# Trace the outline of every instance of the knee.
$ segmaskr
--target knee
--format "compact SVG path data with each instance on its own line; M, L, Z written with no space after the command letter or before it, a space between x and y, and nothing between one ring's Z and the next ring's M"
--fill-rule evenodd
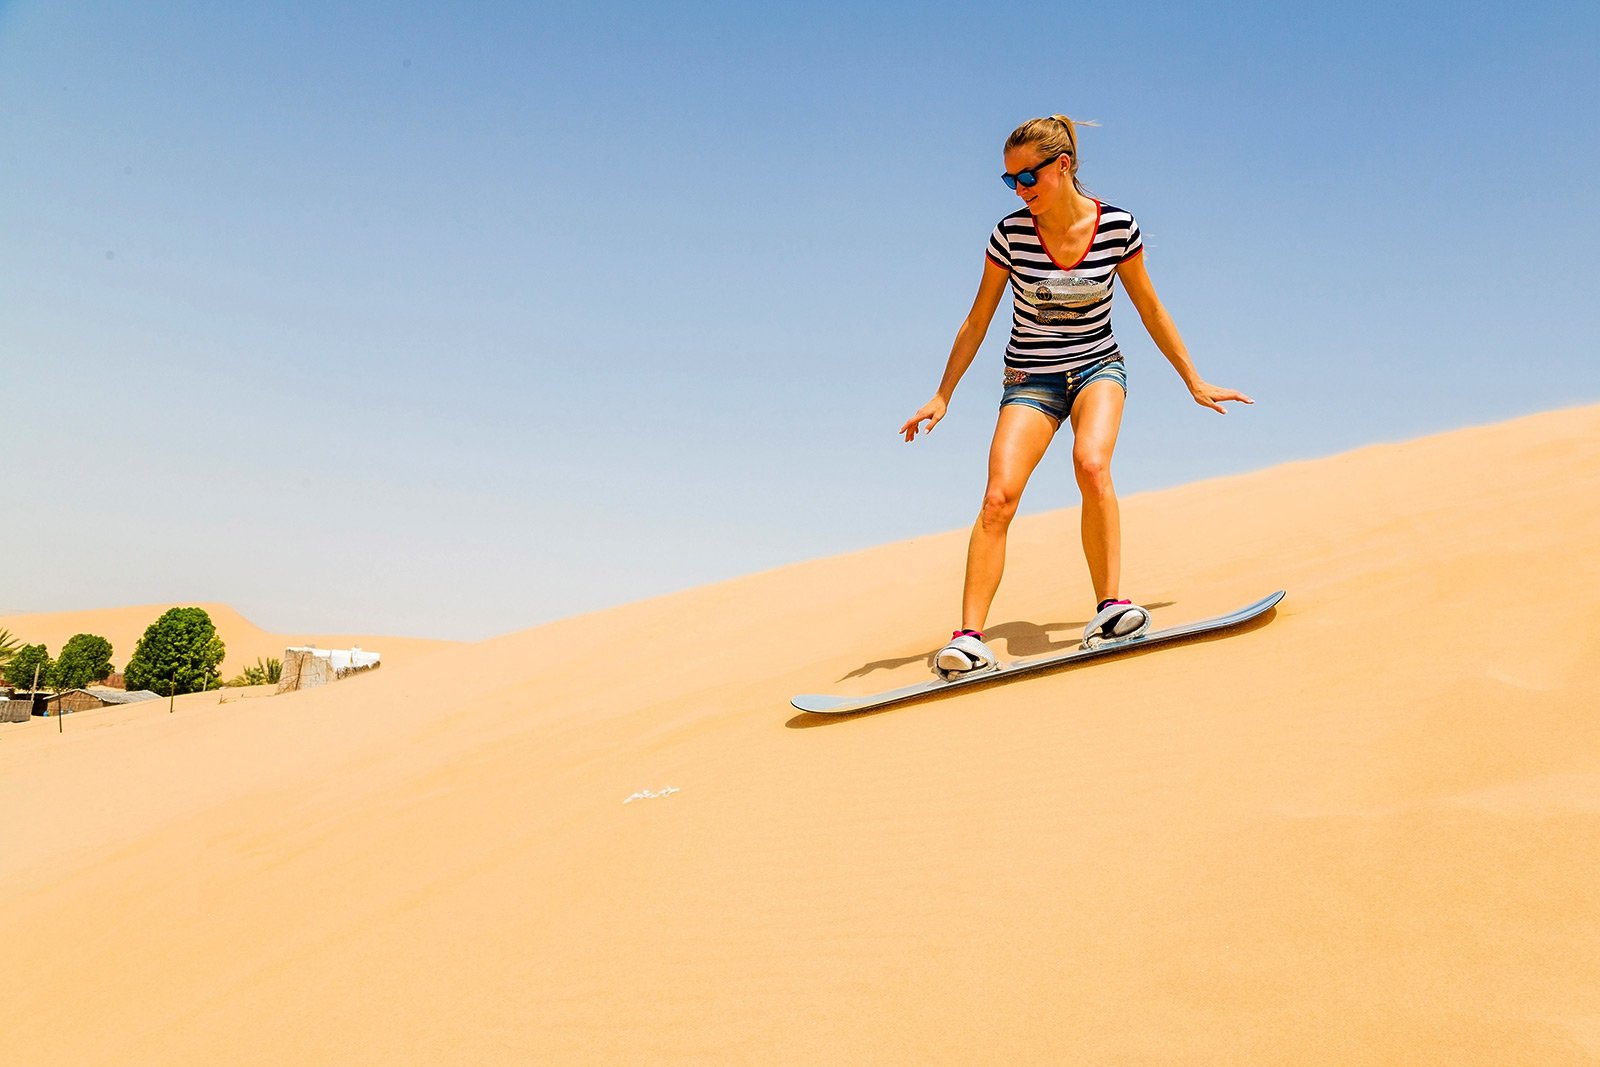
M1113 492L1109 456L1098 452L1086 450L1074 453L1074 466L1076 478L1080 488L1085 494L1108 495Z
M979 519L980 525L989 530L1003 530L1008 528L1017 511L1020 500L1019 495L1002 488L992 487L985 492Z

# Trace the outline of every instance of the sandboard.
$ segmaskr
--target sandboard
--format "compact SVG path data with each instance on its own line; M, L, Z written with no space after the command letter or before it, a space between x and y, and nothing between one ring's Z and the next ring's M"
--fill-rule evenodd
M805 694L793 697L791 703L798 710L820 714L849 714L867 711L961 688L985 685L1030 673L1149 648L1240 626L1270 611L1285 597L1285 591L1280 590L1234 612L1144 634L1130 639L1106 643L1093 648L1077 648L1064 652L1003 663L995 668L971 673L950 681L936 679L874 694L854 697L817 694Z

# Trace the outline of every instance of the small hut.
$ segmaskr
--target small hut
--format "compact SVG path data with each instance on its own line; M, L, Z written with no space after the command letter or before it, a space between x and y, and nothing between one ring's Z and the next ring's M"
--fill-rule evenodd
M148 690L128 691L101 686L92 686L85 689L74 689L50 696L45 701L44 714L48 716L85 711L112 705L130 704L158 698L158 694Z
M10 693L9 703L5 705L8 709L8 714L12 716L12 721L27 721L28 717L45 714L45 705L51 694L46 691L31 691L23 689L12 689Z
M0 723L9 722L26 722L31 719L32 701L28 699L13 699L4 695L0 695Z

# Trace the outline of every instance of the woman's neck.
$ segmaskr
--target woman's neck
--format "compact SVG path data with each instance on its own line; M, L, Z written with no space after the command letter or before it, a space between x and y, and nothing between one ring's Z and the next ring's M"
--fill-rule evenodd
M1094 216L1098 210L1097 202L1073 187L1064 190L1062 195L1049 209L1037 216L1038 224L1054 232L1066 232L1076 223Z

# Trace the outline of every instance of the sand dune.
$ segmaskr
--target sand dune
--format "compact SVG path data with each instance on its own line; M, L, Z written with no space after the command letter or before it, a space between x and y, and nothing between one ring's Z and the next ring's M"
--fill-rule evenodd
M215 694L56 723L0 726L0 946L24 1001L0 1037L0 1055L14 1063L1096 1063L1581 1064L1600 1059L1600 406L1275 468L1125 500L1129 586L1167 624L1231 609L1279 586L1290 595L1264 627L865 716L830 719L793 713L786 698L800 691L866 692L918 680L950 619L965 541L958 531L809 563L459 647L305 694L221 704ZM1003 656L1030 655L1073 640L1089 600L1070 510L1020 519L993 626Z
M223 679L230 678L259 659L282 658L286 646L311 645L322 648L348 648L354 645L384 653L387 667L455 643L424 638L316 633L276 634L266 632L228 605L211 603L185 604L144 605L95 610L0 615L0 629L8 630L23 644L44 643L52 656L59 654L65 642L78 633L90 633L104 637L113 645L113 665L123 669L145 630L171 607L200 607L206 610L225 645L227 654L221 669Z

